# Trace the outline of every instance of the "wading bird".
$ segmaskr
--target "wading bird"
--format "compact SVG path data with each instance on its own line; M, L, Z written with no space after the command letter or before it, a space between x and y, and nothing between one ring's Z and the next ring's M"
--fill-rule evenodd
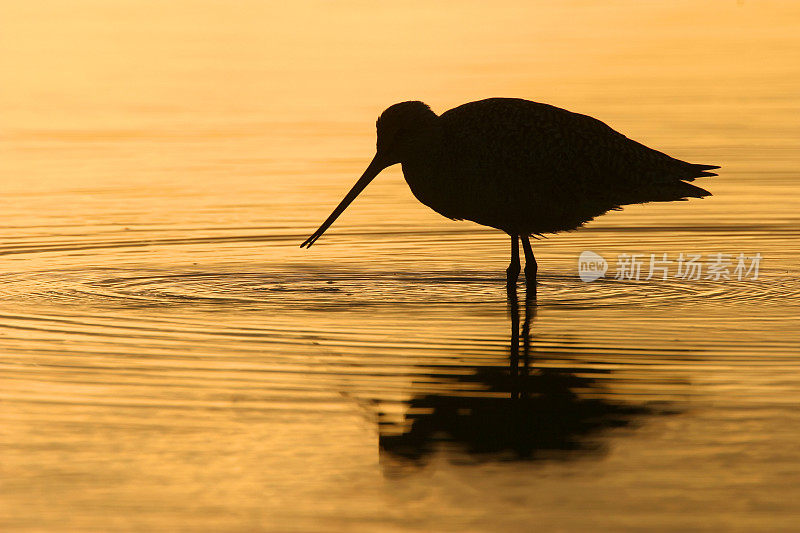
M419 201L446 217L457 220L468 220L504 231L511 237L511 261L506 273L509 283L516 282L520 271L519 242L521 238L526 260L525 272L527 281L535 287L537 265L528 236L576 229L597 216L629 204L684 200L709 196L708 191L688 183L698 177L717 175L707 171L720 167L713 165L693 164L679 160L627 138L599 120L542 103L510 98L491 98L462 105L437 116L424 102L411 101L395 104L386 109L377 120L377 152L363 175L320 227L301 246L310 247L374 178L386 167L399 163L411 191Z

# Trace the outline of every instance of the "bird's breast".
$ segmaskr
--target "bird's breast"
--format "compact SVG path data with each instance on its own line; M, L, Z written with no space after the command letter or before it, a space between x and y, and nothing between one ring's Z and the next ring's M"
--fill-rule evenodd
M442 215L451 219L470 220L485 225L503 229L506 225L502 219L502 209L497 209L504 203L499 196L502 192L495 187L489 187L490 183L482 177L453 165L448 165L439 160L424 162L415 162L403 163L403 174L414 196L422 203Z
M402 167L403 175L413 195L422 203L442 215L452 218L459 218L457 211L457 204L454 200L454 186L452 176L444 169L434 161L423 162L417 161L415 162L403 162Z

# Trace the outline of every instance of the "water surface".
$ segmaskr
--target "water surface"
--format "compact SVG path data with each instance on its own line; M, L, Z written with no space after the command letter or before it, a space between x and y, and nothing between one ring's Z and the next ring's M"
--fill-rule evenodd
M492 4L374 6L356 2L298 4L277 9L258 2L98 2L85 0L3 6L0 172L0 527L11 530L394 531L791 530L800 518L800 334L798 135L798 7L789 2ZM375 116L386 106L402 99L423 99L439 112L469 100L500 95L530 98L594 115L637 140L693 162L723 164L721 176L702 182L715 196L671 205L635 206L605 216L579 231L535 241L541 282L537 302L508 302L504 281L508 239L494 230L443 219L415 202L397 169L386 170L310 251L297 247L331 210L373 156ZM616 257L620 254L762 254L758 279L614 280ZM578 278L577 257L588 249L610 261L609 277L587 284ZM522 331L516 358L510 345Z

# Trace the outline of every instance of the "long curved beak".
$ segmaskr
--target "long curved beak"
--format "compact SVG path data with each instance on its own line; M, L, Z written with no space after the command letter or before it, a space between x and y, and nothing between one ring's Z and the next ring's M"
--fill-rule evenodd
M389 166L376 154L363 174L352 188L331 214L313 234L300 245L302 247L310 247L333 223L350 204L366 187L382 170Z

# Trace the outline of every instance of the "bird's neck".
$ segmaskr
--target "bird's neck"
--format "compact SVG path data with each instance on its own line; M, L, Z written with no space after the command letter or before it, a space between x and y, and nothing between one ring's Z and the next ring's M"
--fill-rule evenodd
M442 129L437 117L434 115L431 120L418 125L411 139L401 156L401 163L405 165L430 165L432 161L437 160L441 155L443 134Z
M444 158L443 147L443 133L438 123L434 123L427 127L416 136L413 148L406 153L401 161L404 177L415 197L422 203L440 212L437 207L441 202L441 196L448 194L449 184L443 182L448 178L441 171L442 162Z

